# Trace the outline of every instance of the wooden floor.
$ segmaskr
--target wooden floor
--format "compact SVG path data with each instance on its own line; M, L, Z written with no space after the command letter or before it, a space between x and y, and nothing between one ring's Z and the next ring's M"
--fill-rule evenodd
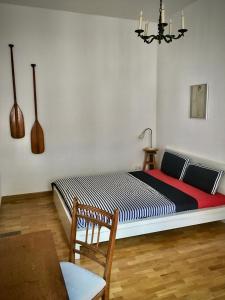
M212 223L164 232L129 238L117 241L115 251L111 282L111 299L117 300L128 299L149 299L154 300L159 299L168 300L185 299L196 300L225 299L225 224L220 222ZM68 244L51 197L49 196L36 199L22 199L9 203L5 203L1 206L0 213L0 238L8 234L21 234L48 229L52 231L59 259L63 260L67 259L68 251ZM86 260L81 260L80 264L90 267Z

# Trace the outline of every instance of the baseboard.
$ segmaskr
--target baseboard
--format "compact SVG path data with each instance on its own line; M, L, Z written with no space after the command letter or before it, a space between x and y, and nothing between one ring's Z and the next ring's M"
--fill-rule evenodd
M52 191L45 191L41 192L31 193L21 194L5 196L2 197L2 204L11 202L20 200L29 199L36 199L38 198L52 196Z

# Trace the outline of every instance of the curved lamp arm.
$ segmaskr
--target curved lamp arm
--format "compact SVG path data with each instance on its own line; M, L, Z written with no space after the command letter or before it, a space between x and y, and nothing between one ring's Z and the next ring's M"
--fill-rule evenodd
M138 137L139 139L143 139L145 135L145 134L148 130L150 133L149 137L150 135L150 148L152 148L152 129L151 128L147 128L145 129L144 129Z

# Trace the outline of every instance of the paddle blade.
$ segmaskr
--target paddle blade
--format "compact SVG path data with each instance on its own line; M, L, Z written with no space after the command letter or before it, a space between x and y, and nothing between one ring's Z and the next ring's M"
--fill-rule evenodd
M37 120L36 120L31 130L31 147L32 153L36 154L40 154L44 152L45 151L44 138L44 134L42 129L41 126Z
M19 104L14 104L11 110L10 115L10 127L11 135L12 137L17 139L22 138L25 136L25 130L23 114L21 110L18 105Z

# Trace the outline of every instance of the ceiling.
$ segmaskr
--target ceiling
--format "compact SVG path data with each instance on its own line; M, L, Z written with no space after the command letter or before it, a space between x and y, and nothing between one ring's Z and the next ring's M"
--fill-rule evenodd
M143 9L144 13L150 21L157 21L158 18L159 0L0 0L0 3L5 3L28 6L45 8L50 9L62 10L80 13L106 16L113 17L133 19L137 19L139 14L140 10ZM164 0L167 15L172 15L187 5L197 0Z

